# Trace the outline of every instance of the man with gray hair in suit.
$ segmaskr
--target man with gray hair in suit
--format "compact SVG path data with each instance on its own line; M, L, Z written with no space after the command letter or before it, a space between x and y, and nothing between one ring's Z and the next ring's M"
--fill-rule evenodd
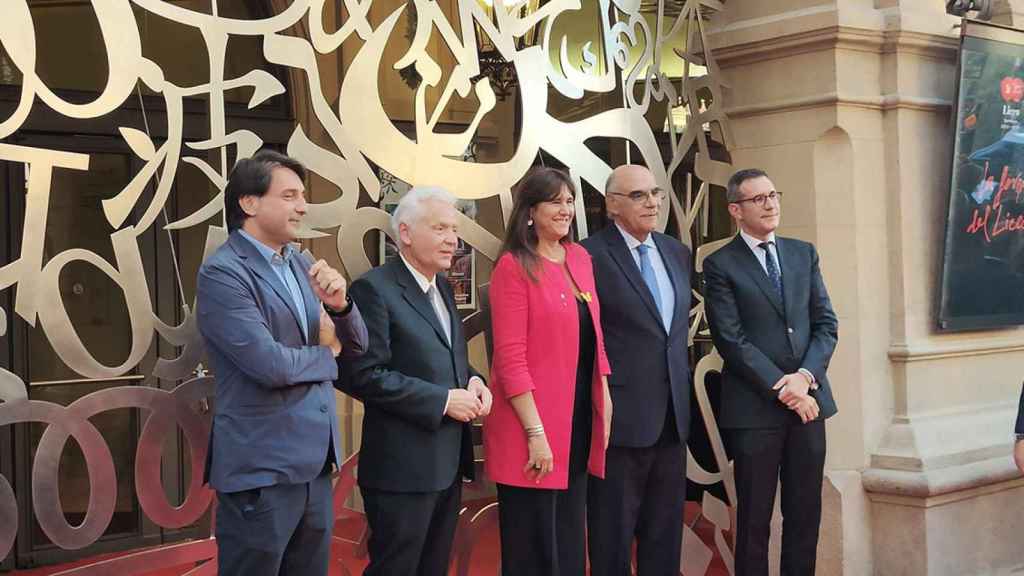
M198 326L216 377L216 402L206 466L207 481L217 492L216 534L219 574L253 576L327 576L333 516L330 471L341 459L334 389L340 359L358 356L366 347L366 329L357 308L347 300L345 279L322 260L311 264L291 246L307 206L304 194L305 169L299 162L272 151L261 151L251 158L240 159L230 174L225 193L225 213L230 234L224 245L208 258L199 271L197 293Z
M452 292L443 272L451 267L458 241L455 199L441 188L416 187L403 196L390 221L400 256L369 272L353 283L350 293L365 317L370 341L368 353L346 366L339 387L365 404L358 480L371 533L369 543L370 563L365 572L367 576L446 576L460 503L462 478L474 478L470 421L489 413L492 397L482 378L469 366L466 343Z

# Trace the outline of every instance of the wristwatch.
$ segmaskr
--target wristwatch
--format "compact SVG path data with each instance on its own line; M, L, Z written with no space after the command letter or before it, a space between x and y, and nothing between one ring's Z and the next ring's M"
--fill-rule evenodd
M346 293L345 306L342 310L336 310L332 307L326 304L323 304L329 315L334 316L345 316L351 311L353 303L349 295Z

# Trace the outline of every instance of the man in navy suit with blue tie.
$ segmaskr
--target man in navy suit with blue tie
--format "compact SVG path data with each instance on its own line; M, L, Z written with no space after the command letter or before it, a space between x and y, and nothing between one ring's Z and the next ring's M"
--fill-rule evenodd
M235 164L225 191L225 208L230 237L200 268L197 291L198 324L216 378L216 400L206 471L208 482L217 492L216 536L218 547L218 573L227 576L327 575L333 519L330 471L341 459L333 382L338 377L338 359L359 356L365 349L368 333L358 310L347 300L345 279L322 260L312 264L291 246L306 208L304 193L305 170L299 162L268 150Z
M704 260L706 308L714 344L724 361L719 424L727 433L734 464L737 516L735 548L735 572L737 576L768 576L768 539L777 483L781 483L781 507L783 518L781 574L788 576L813 576L821 515L821 496L826 445L824 420L837 412L826 373L837 342L838 323L821 274L817 250L811 243L775 236L781 214L781 195L763 170L749 169L736 172L728 182L726 197L729 211L740 229L739 235Z
M691 300L691 251L678 240L655 231L666 196L651 172L643 166L628 165L615 168L606 185L605 202L613 224L582 242L592 257L606 350L612 369L608 387L614 404L605 479L591 477L588 492L589 554L592 576L630 576L633 544L636 540L637 576L679 576L686 481L685 445L689 428L690 396L688 358L688 318Z

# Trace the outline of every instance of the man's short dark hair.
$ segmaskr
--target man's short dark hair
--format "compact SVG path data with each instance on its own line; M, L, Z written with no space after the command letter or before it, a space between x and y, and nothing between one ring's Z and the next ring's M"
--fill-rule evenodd
M728 182L726 192L726 200L730 203L736 202L743 199L740 189L743 183L749 180L768 176L765 171L757 168L750 168L737 171L731 176Z
M252 157L239 160L230 173L225 190L225 204L226 220L229 233L241 228L248 215L241 208L240 201L243 197L250 196L261 197L266 194L271 183L273 170L278 167L290 169L304 182L306 178L306 169L299 161L272 150L265 149L258 152Z

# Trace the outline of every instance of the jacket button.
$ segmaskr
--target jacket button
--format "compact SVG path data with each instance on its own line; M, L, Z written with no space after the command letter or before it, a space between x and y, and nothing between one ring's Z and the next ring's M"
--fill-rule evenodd
M320 406L320 411L323 413L327 413L328 411L328 406L325 404Z
M787 333L789 334L793 334L794 332L793 328L789 327L791 328L787 328Z

